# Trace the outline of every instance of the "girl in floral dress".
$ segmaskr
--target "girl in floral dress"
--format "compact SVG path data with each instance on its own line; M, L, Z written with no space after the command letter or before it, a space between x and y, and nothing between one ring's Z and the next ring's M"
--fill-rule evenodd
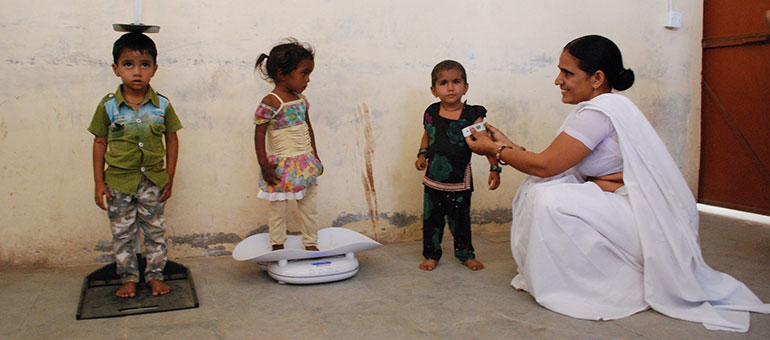
M283 250L286 239L286 217L288 210L288 200L296 200L302 224L301 229L305 250L318 251L317 241L316 179L324 170L317 153L313 130L310 122L308 101L302 94L309 82L309 76L314 68L314 53L311 47L300 43L291 38L287 42L274 47L268 56L264 53L259 56L255 67L262 73L266 80L273 82L275 86L273 90L263 98L255 113L255 148L261 172L258 197L270 202L268 225L272 250Z

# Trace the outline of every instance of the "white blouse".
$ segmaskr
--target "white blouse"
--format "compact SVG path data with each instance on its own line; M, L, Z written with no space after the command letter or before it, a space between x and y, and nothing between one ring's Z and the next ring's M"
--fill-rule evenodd
M565 125L564 132L572 137L577 139L593 152L584 158L576 167L578 173L584 177L597 177L623 171L623 160L618 141L618 136L609 118L604 114L596 110L590 109L584 109L575 113Z

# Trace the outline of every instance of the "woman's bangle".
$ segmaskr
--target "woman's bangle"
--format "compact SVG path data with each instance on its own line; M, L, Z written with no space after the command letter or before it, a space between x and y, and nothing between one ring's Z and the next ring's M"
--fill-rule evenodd
M495 156L496 160L502 165L509 165L501 159L501 154L504 149L507 148L511 148L511 149L513 148L507 145L503 145L498 148L496 153Z
M501 173L502 171L502 167L498 165L494 165L490 166L490 172L494 172Z
M421 155L427 155L428 151L428 149L426 148L420 148L418 152L417 157L419 157Z

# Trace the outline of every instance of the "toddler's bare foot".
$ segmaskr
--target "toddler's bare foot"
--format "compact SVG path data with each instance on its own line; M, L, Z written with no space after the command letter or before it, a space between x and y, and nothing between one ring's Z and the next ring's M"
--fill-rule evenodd
M157 279L150 279L149 282L152 291L152 295L155 296L168 294L170 292L171 288L161 280Z
M123 298L132 298L136 296L136 283L132 281L128 281L124 283L123 283L121 287L117 290L116 295L117 296Z
M427 259L419 265L419 268L426 271L432 271L437 266L438 262L437 260L429 259Z
M480 262L474 259L469 259L463 262L463 264L469 268L474 271L480 270L484 268L484 265Z
M273 252L274 251L279 250L285 249L284 248L283 244L276 244L272 245L272 247Z
M307 246L304 248L308 251L318 251L320 250L316 247L318 246Z

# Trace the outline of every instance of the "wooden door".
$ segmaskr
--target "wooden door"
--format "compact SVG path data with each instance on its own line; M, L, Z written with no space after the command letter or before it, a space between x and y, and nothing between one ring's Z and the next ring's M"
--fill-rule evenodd
M701 157L698 200L703 203L746 211L770 215L770 29L764 19L765 12L770 9L770 0L705 0L704 4Z

